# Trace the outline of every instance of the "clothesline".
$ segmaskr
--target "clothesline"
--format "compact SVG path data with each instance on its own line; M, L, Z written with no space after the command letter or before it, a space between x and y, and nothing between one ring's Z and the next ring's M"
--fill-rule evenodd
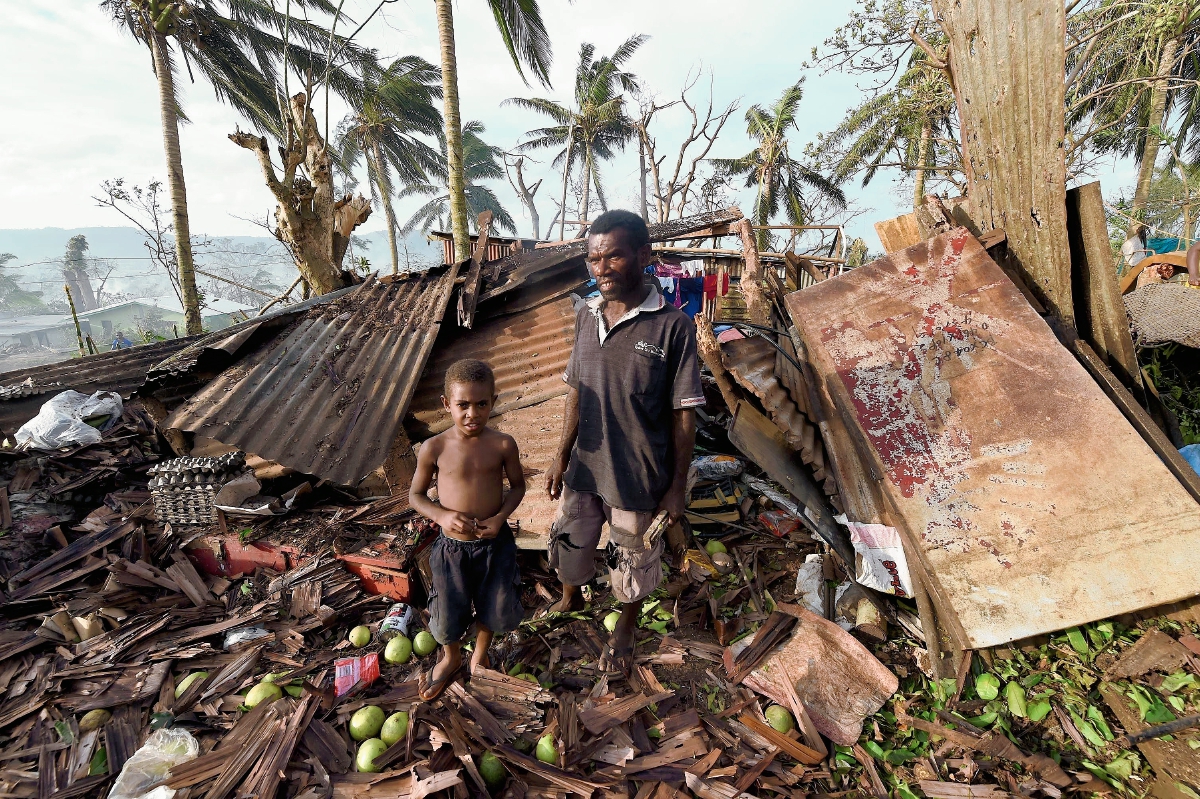
M1105 208L1114 214L1123 218L1128 221L1141 224L1151 231L1161 234L1166 238L1175 238L1190 245L1197 240L1193 239L1166 231L1148 223L1143 220L1139 220L1110 205L1105 203Z

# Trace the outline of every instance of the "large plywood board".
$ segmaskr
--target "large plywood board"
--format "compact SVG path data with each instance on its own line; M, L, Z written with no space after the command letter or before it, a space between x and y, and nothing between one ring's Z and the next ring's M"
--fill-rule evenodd
M849 406L845 415L885 475L880 487L926 572L938 609L969 647L986 647L1200 594L1200 576L1192 554L1200 550L1200 508L966 229L960 228L788 297L788 309L804 340L813 366L827 384L828 396Z

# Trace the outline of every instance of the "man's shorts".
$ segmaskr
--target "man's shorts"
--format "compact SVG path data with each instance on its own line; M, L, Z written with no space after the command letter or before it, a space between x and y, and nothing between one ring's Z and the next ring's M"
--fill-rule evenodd
M662 536L648 549L643 537L657 513L624 510L610 507L596 494L573 491L564 485L557 518L552 527L549 560L564 585L583 586L595 576L595 555L605 521L610 524L610 541L606 554L614 597L624 604L640 601L658 587L663 577L661 560L665 546Z
M429 562L433 583L429 590L430 631L437 642L443 645L460 641L474 620L495 633L511 631L520 624L524 612L520 600L521 577L517 560L517 548L512 530L506 522L497 537L490 540L462 541L440 534L432 545Z

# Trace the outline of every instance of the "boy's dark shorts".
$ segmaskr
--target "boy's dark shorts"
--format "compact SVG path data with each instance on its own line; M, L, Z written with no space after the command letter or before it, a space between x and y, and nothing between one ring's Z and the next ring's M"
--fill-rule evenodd
M517 560L517 548L512 530L505 522L496 538L490 540L462 541L440 534L432 546L429 563L433 583L429 591L430 631L437 642L443 645L460 641L474 620L497 634L516 629L524 616L520 599L521 578Z

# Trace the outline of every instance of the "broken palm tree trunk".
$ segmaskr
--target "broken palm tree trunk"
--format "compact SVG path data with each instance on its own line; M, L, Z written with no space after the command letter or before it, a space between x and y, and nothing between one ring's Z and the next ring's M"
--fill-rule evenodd
M301 92L290 98L285 145L280 151L283 169L282 177L277 175L266 138L238 131L228 137L236 144L254 152L258 159L267 186L277 200L275 237L290 250L301 273L313 293L325 294L352 284L353 270L343 270L342 262L349 244L351 232L368 218L371 212L370 201L360 195L337 197L334 192L332 162L305 93ZM298 172L303 165L304 175Z
M1066 221L1065 114L1065 8L1059 0L984 0L968 3L934 0L933 6L949 41L948 66L959 112L964 166L967 178L971 217L982 234L997 228L1006 231L1011 254L1033 288L1049 308L1068 324L1073 322L1070 258Z
M701 359L712 374L727 406L731 411L736 408L740 399L731 379L723 364L720 345L712 328L711 322L700 313L695 318L697 334L697 348Z
M920 576L959 649L986 647L1196 595L1197 576L1177 555L1200 544L1200 507L1135 431L970 233L958 229L788 297L788 306L814 370L833 404L825 416L843 418L863 459L873 463L882 509L892 515L915 556L908 565ZM1157 487L1152 496L1139 489L1147 479Z
M741 219L737 226L738 232L742 242L745 264L739 284L744 297L750 322L757 325L769 326L771 322L771 303L763 287L763 275L752 223L747 219Z

